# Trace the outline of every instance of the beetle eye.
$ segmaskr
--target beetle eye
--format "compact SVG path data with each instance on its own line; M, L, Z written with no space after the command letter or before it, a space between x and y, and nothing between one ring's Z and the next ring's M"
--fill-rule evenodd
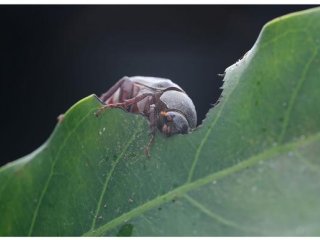
M168 122L172 122L174 117L175 116L172 116L168 114L167 117L166 117Z
M174 115L169 113L165 112L162 111L160 114L163 118L164 123L173 122Z

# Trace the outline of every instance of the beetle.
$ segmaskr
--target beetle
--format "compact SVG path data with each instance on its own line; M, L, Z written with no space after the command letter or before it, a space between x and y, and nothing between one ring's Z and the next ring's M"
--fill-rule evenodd
M149 122L151 137L146 149L147 155L149 155L149 148L153 141L155 133L157 129L167 136L171 136L175 134L186 134L197 126L197 115L195 107L191 99L182 88L168 79L162 78L138 76L128 77L126 76L122 78L106 92L100 96L100 100L104 105L96 112L96 116L100 116L101 112L108 108L122 108L129 112L134 113L141 114L147 118Z

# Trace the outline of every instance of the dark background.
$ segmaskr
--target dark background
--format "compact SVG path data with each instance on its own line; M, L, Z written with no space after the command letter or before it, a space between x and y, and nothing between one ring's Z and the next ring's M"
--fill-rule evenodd
M131 76L136 75L153 76L170 78L182 87L194 101L198 114L198 124L200 124L211 105L216 102L221 92L222 78L216 74L224 72L225 68L237 61L252 47L261 29L266 22L284 14L312 7L313 6L262 6L223 6L219 5L201 6L107 6L31 6L0 6L0 51L1 107L1 158L0 165L25 155L36 149L48 138L56 123L57 116L79 100L93 93L99 95L105 91L124 75Z

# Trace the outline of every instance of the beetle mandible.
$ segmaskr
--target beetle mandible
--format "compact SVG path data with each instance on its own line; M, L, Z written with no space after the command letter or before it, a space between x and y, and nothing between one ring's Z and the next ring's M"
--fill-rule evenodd
M168 79L153 77L146 77L140 76L128 77L126 76L122 78L105 93L101 95L100 99L105 105L100 108L96 113L97 116L104 110L108 108L115 108L119 107L124 109L129 112L142 114L144 116L149 120L150 132L152 136L147 146L146 151L147 155L149 155L149 147L153 142L156 129L158 129L167 136L169 136L180 133L184 134L195 128L197 124L197 116L195 107L192 101L182 88Z

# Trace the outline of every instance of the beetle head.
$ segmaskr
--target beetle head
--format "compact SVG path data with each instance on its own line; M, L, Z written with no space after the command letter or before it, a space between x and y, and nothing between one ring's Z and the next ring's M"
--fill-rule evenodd
M160 129L165 135L169 136L180 133L183 134L188 133L189 129L189 125L184 115L178 112L173 110L174 111L162 112L160 113L161 117L161 120Z
M195 107L192 101L185 92L178 91L174 90L168 90L163 93L160 97L160 101L165 105L159 109L168 109L167 112L174 112L174 114L178 113L187 120L188 124L186 125L192 129L196 127L197 121L197 116Z

